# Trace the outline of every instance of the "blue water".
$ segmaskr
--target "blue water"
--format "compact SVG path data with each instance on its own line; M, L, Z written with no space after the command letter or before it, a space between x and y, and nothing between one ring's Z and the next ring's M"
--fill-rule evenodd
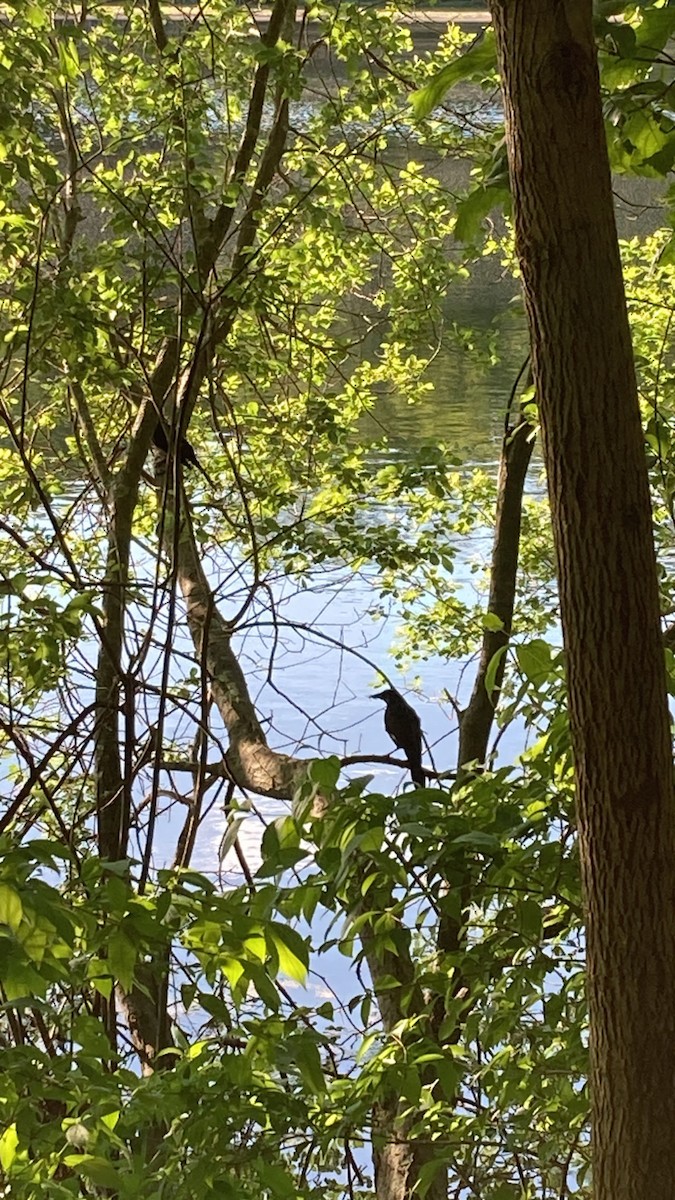
M433 656L418 662L407 675L398 673L390 652L402 619L394 601L378 619L369 614L373 607L381 608L375 566L357 572L338 565L316 572L299 587L291 580L283 581L275 594L276 613L258 612L235 645L271 746L303 757L396 754L383 725L383 705L370 696L385 685L380 670L411 700L421 718L433 765L438 771L455 769L457 748L455 713L446 698L448 691L465 704L474 683L469 659L453 661ZM504 285L498 280L458 292L454 300L453 319L476 330L477 342L491 331L498 331L499 360L491 364L481 353L481 367L477 367L470 348L460 347L452 336L429 370L435 391L411 407L402 398L387 397L364 423L364 435L386 432L390 440L389 459L404 458L410 445L443 441L469 471L474 465L496 474L509 393L527 350L523 321L509 312L513 285ZM471 566L489 559L493 531L487 527L457 540L453 584L464 599L475 600L477 577ZM253 811L239 834L243 850L255 868L265 821L289 810L286 804L251 797ZM193 866L213 872L224 827L223 811L216 803L202 826ZM394 765L367 764L346 768L344 776L372 775L370 788L390 795L400 790L408 775ZM500 760L514 756L523 745L523 731L515 728L500 742ZM527 489L541 491L540 467L534 460ZM397 510L379 511L380 519L397 521ZM224 865L227 873L237 868L231 851ZM226 745L227 738L214 716L214 725ZM439 539L449 536L439 529Z

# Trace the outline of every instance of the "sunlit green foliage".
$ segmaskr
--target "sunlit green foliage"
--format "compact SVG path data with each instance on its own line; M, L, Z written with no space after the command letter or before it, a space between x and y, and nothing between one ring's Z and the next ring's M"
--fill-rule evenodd
M466 665L495 618L485 605L496 490L492 472L463 463L438 437L391 453L373 417L391 395L418 409L432 394L430 359L446 337L473 371L485 372L500 354L499 333L462 328L452 298L480 255L497 255L506 274L517 275L508 226L485 221L509 201L491 34L474 43L454 28L423 58L393 11L316 4L309 12L315 48L287 29L274 47L251 35L249 10L231 0L214 0L156 41L150 13L132 4L76 11L24 0L9 7L0 54L0 329L3 340L0 469L0 696L3 810L0 814L0 1167L7 1194L26 1200L97 1195L183 1200L197 1196L296 1198L372 1195L373 1108L396 1095L408 1133L433 1149L420 1196L442 1162L454 1185L488 1200L589 1193L583 946L571 764L548 513L536 462L525 504L516 618L492 745L481 770L458 779L443 745L440 781L392 799L340 779L338 760L314 761L292 812L264 818L261 860L241 883L223 870L252 799L228 795L226 836L208 874L172 865L166 842L187 842L195 775L173 776L196 762L209 709L204 666L182 640L161 540L150 457L134 516L123 722L133 817L128 860L104 862L97 853L93 741L98 728L92 663L106 636L103 613L110 494L165 339L178 340L178 376L209 332L212 313L228 325L199 393L188 431L209 473L190 486L195 534L218 600L239 615L235 635L278 623L277 594L289 578L301 586L336 568L371 572L370 616L394 602L403 634L393 651L406 669L431 656ZM675 503L671 228L623 247L654 494L665 613L673 611L672 550ZM616 169L662 177L673 164L671 81L661 55L675 23L671 9L631 5L622 23L598 21L611 153ZM113 989L170 1014L172 1047L143 1064L128 1021L110 1030ZM291 97L286 149L255 220L255 236L238 261L237 242L281 96ZM241 179L233 171L259 65L271 68L258 145ZM198 250L222 211L231 212L232 229L205 284ZM460 194L452 194L428 158L428 148L472 164ZM166 704L164 750L175 774L153 767L159 695ZM498 754L506 729L518 728L524 753L509 765ZM348 968L347 996L330 993L336 954ZM447 922L463 928L461 941L438 949L437 932ZM375 987L368 965L371 951L392 969ZM391 1029L381 1016L388 989L401 1012ZM454 85L467 88L456 104L437 105ZM329 801L320 820L309 812L317 795ZM458 557L469 575L475 590L457 581ZM223 779L201 778L204 794Z

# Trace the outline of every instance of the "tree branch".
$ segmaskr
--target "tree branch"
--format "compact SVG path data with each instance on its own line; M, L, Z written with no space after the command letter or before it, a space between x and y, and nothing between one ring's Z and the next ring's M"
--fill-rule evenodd
M487 613L501 622L499 629L485 628L478 669L471 698L467 707L460 715L458 766L460 770L473 760L483 765L487 756L490 733L501 689L505 666L505 652L510 638L515 600L524 483L533 448L533 428L522 416L505 436L499 468L497 504ZM494 675L494 683L490 693L487 689L487 676L496 655L500 656Z
M522 414L513 428L507 428L503 442L499 471L495 529L493 543L488 611L500 621L499 629L485 629L476 679L469 704L459 717L458 782L465 778L468 765L473 762L483 764L487 757L489 739L503 679L506 650L511 634L516 591L524 483L533 448L533 428ZM440 962L447 956L457 956L465 947L471 888L470 874L466 869L463 878L450 884L460 897L459 914L454 904L451 913L440 916L437 945ZM432 1026L437 1037L447 1012L444 995L435 997L432 1012ZM487 675L496 654L500 656L491 693L487 689ZM457 973L453 989L454 996L467 987L466 979ZM445 1040L451 1043L458 1041L459 1029L458 1025Z

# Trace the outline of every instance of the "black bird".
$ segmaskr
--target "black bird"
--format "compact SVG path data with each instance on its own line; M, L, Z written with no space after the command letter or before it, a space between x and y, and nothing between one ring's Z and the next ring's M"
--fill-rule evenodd
M414 783L424 786L426 777L421 765L422 753L422 735L420 718L414 710L395 689L388 689L371 696L385 701L386 705L384 717L385 728L395 745L404 751L407 759L412 779Z
M185 436L181 436L179 443L179 448L178 459L181 465L188 469L195 467L201 471L202 469L193 446ZM158 421L155 427L152 438L153 445L158 449L164 453L168 453L169 446L165 429L162 422Z

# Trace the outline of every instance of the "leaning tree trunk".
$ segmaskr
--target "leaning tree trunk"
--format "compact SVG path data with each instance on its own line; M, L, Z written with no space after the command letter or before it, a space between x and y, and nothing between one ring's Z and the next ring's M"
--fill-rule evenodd
M518 250L524 282L556 548L577 786L579 835L586 908L594 1127L594 1175L596 1200L671 1200L675 1193L675 843L672 762L648 483L613 207L593 37L591 0L490 0L502 75Z

